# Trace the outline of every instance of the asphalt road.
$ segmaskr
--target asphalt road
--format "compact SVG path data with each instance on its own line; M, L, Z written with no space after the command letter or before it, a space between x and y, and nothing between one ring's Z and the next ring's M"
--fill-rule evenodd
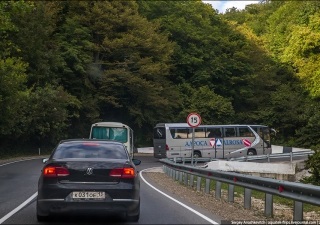
M35 159L26 161L18 162L2 166L0 164L0 224L39 224L36 219L36 201L37 183L43 163L41 159ZM160 167L161 163L152 156L135 156L143 161L138 167L141 179L141 213L139 222L135 224L205 224L220 223L220 219L207 211L185 202L171 193L167 193L172 197L167 197L165 191L158 187L150 180L145 180L145 170L149 168ZM83 222L87 224L99 224L108 222L122 224L126 224L118 218L114 218L110 215L99 218L93 217L80 217L58 218L50 224L71 224ZM21 207L24 202L29 199L27 203ZM18 208L20 205L21 209Z

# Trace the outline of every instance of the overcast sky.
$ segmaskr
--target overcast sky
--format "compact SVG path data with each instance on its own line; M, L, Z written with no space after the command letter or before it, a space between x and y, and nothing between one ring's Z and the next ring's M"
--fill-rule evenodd
M207 1L203 0L203 2L211 4L214 7L212 8L218 9L220 13L224 13L226 9L230 8L235 7L238 9L244 9L246 5L260 2L258 0L254 1L245 0L241 1L235 1L231 0L227 1L215 1L217 0Z

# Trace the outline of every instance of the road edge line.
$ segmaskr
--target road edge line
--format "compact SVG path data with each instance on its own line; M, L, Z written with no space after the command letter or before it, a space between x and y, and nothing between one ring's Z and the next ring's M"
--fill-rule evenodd
M158 189L145 180L145 179L141 173L149 169L153 169L154 168L149 168L147 169L143 169L145 170L140 171L140 176L145 183L158 192L166 197L180 205L194 213L205 220L212 224L219 224L219 223L213 220L199 212L192 208L188 206L174 198L163 192ZM156 168L160 168L158 167L153 167Z
M20 210L32 201L38 194L38 192L35 193L25 201L17 207L10 212L0 219L0 224L2 224L4 222Z

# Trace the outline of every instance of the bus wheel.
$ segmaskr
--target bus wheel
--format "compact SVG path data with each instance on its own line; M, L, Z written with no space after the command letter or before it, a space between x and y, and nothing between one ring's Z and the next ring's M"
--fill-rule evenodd
M256 151L253 149L249 149L247 153L247 155L251 156L252 155L257 155Z
M201 157L201 153L199 152L194 152L194 153L193 157L196 158L200 158Z

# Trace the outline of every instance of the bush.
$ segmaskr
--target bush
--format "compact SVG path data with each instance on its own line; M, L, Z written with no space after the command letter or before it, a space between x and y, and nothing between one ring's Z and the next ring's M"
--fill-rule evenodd
M320 186L320 150L315 150L315 152L314 154L310 156L309 154L308 159L307 161L306 159L306 167L311 175L311 176L303 178L302 181L304 183L309 183L311 184Z

